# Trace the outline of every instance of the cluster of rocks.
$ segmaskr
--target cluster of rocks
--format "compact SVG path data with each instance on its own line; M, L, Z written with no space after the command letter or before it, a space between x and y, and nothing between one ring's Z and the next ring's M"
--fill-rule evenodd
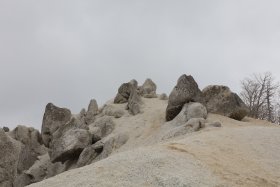
M116 104L120 104L127 103L127 108L129 112L133 115L135 115L141 112L142 98L141 100L142 97L147 98L158 98L157 92L156 94L157 87L155 83L149 78L148 79L147 78L142 86L138 86L138 82L134 79L127 83L124 83L119 87L118 92L115 98L114 99L114 103ZM168 100L168 96L165 94L161 94L159 97L162 100Z
M165 125L169 129L167 133L163 135L162 139L167 139L186 134L192 132L200 130L206 126L213 127L221 127L221 122L210 122L206 123L207 113L209 112L223 115L232 118L236 120L241 120L247 115L248 111L246 106L236 93L231 92L229 88L225 86L220 86L216 85L207 87L201 91L197 84L192 76L182 75L178 80L176 85L172 91L169 97L168 105L166 111L166 119L167 123Z
M163 139L169 138L200 130L201 128L205 127L208 112L221 114L235 119L240 120L247 114L247 108L240 98L227 87L223 86L209 86L201 91L192 76L182 75L177 82L169 97L166 94L156 95L157 86L151 79L147 79L142 86L138 86L138 82L134 79L127 83L123 83L119 88L113 104L105 105L99 109L96 100L92 99L87 109L82 109L79 114L72 114L70 110L66 108L60 108L51 103L46 105L42 126L41 133L33 128L29 128L24 126L19 126L11 131L6 127L0 130L0 148L2 154L0 158L0 187L22 187L45 179L51 177L68 170L84 166L105 158L109 156L114 150L119 148L126 143L129 137L126 133L118 133L114 131L116 125L113 118L120 118L126 114L131 115L136 115L142 112L143 98L157 98L161 100L168 100L168 105L166 111L166 123L171 129L168 133L164 134ZM217 122L207 125L215 127L220 127L221 123ZM125 104L125 108L116 107Z
M247 115L248 111L247 107L237 94L232 92L228 87L215 85L207 87L201 91L197 84L192 76L182 75L178 80L176 85L172 91L169 97L168 105L166 111L166 120L169 121L173 120L181 111L183 107L186 103L195 102L200 103L206 107L208 112L219 114L238 120L241 120Z
M111 119L121 117L124 111L117 110L111 107L105 106L102 110L98 109L97 101L91 99L87 112L84 108L79 114L72 114L70 110L66 108L60 108L51 103L46 105L42 126L41 133L35 129L22 126L17 126L14 130L9 132L6 128L0 130L0 147L3 154L0 158L0 187L22 187L32 183L38 182L58 174L65 171L83 166L107 157L116 149L122 146L128 140L128 136L124 133L116 134L112 133L115 127L114 121Z

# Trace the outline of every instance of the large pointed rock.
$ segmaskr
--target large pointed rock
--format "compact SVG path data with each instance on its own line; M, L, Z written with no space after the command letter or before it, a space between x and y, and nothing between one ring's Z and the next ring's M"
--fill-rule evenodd
M196 82L192 76L188 76L184 74L178 79L177 84L172 91L169 97L168 105L166 111L166 121L170 121L176 117L180 112L185 103L194 102L202 102L201 91L198 86Z
M220 114L237 120L241 120L248 114L248 110L245 104L244 103L236 93L231 92L231 91L228 87L224 86L212 85L214 86L209 86L205 88L202 92L208 112Z
M98 113L98 105L96 100L94 99L93 98L90 102L90 103L88 107L88 111L86 113L85 120L86 124L88 124L92 123L95 119L95 117Z
M64 108L60 108L56 106L51 103L50 103L46 105L42 126L41 132L42 134L42 140L46 147L49 147L49 145L52 139L52 134L62 125L66 124L71 118L71 111L68 109Z

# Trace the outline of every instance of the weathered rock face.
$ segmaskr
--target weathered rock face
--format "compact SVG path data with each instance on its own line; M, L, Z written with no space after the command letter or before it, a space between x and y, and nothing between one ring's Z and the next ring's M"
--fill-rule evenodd
M98 113L98 105L96 100L94 99L93 98L90 102L90 103L88 107L88 111L86 113L85 120L86 124L88 124L92 123L95 119L95 117Z
M184 125L185 124L190 120L193 118L200 118L206 119L207 117L207 110L205 106L200 103L194 103L190 102L192 103L186 103L183 107L181 111L173 120L168 123L170 123L176 126Z
M123 83L118 90L118 93L114 100L114 103L118 104L123 103L129 102L128 101L128 100L132 91L132 90L136 89L134 85L132 85L136 83Z
M43 120L41 134L42 132L42 140L46 147L48 148L52 138L52 134L62 125L66 124L71 118L71 111L68 109L64 108L60 108L56 106L51 103L47 104L44 115Z
M94 145L96 150L100 152L102 152L93 160L96 161L97 161L108 157L114 150L119 148L126 143L129 138L129 136L125 133L121 133L114 135L112 134L106 137L95 144Z
M107 116L104 116L99 118L88 128L90 128L90 132L95 136L92 137L99 137L100 139L103 138L108 135L114 130L115 126L115 124L111 117Z
M219 86L215 85L213 86L209 86L205 88L202 92L203 96L204 97L206 106L209 112L220 114L237 120L241 120L248 114L248 110L246 106L240 98L236 93L231 92L229 88L225 86Z
M132 115L135 115L141 112L141 109L142 101L140 96L136 89L133 89L128 100L128 104L127 107L129 111Z
M193 132L198 131L203 128L205 127L205 119L203 118L192 118L189 120L183 125L178 126L169 131L166 135L164 135L162 139L167 139L183 135Z
M18 163L18 174L20 174L25 170L29 169L34 163L37 159L38 156L47 153L47 149L42 143L41 133L33 128L19 125L14 130L9 133L10 136L21 143L21 150Z
M20 151L20 145L14 140L7 135L5 134L4 130L0 128L0 156L0 186L7 187L13 187L13 182L17 174L17 170L18 162Z
M137 80L133 79L129 82L133 87L138 88L138 84Z
M125 112L123 112L125 111L119 108L117 108L111 105L107 105L105 106L104 107L102 113L105 115L110 116L114 116L115 118L119 118L123 116Z
M80 155L77 163L77 167L81 167L86 165L91 164L92 161L101 153L103 149L103 144L100 148L100 146L92 145L90 146L89 146L83 150L83 151Z
M68 160L71 160L79 156L83 149L89 145L90 145L92 141L92 137L88 130L88 129L87 125L83 124L81 124L79 120L74 117L72 117L70 121L67 123L61 126L60 127L57 131L53 133L53 138L50 144L50 152L49 150L50 157L52 162L64 162Z
M29 175L25 173L23 173L18 176L16 178L13 183L13 187L24 187L32 183L32 176Z
M139 87L139 94L144 97L147 98L155 98L157 97L156 92L157 87L155 83L150 79L146 79L146 80L143 85Z
M32 178L31 182L33 183L41 181L45 179L56 175L66 170L63 164L59 162L53 163L50 160L50 158L48 154L44 154L46 155L39 156L38 159L31 168L24 173L27 174Z
M56 175L60 173L65 171L65 167L62 163L58 162L54 163L51 162L48 154L44 154L46 155L38 156L38 159L30 168L20 175L18 175L14 181L13 185L15 185L12 187L23 187L30 184L38 182Z
M193 78L192 76L183 75L178 79L177 84L172 91L169 97L169 100L168 105L166 111L166 121L170 121L176 117L180 112L185 103L192 102L202 102L201 92L197 84Z

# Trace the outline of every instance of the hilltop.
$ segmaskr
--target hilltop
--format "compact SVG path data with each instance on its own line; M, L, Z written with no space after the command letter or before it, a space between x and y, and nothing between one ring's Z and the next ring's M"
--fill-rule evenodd
M156 93L157 86L150 78L141 86L134 80L121 85L116 96L100 108L95 100L91 100L87 110L83 109L79 114L72 114L70 110L65 108L60 108L51 103L46 106L41 133L34 129L21 126L10 132L1 131L0 137L5 141L0 142L3 149L10 150L9 155L5 152L0 161L11 164L2 165L1 169L9 167L10 171L0 170L0 184L9 187L13 185L17 187L28 185L32 187L87 186L172 186L176 187L193 186L280 186L280 147L279 126L271 123L246 117L247 109L241 99L226 86L209 86L201 91L192 76L183 75L178 80L177 84L169 95Z

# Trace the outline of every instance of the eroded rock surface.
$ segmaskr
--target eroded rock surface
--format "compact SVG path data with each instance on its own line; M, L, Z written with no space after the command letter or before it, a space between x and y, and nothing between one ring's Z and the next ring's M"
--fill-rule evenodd
M60 108L56 106L51 103L50 103L46 105L43 121L42 128L41 130L43 143L44 143L46 147L49 147L49 145L52 139L52 134L62 125L66 124L71 118L71 111L68 109L64 108Z
M155 83L150 79L149 78L147 79L146 80L143 85L139 87L139 94L144 97L147 98L156 98L157 96L156 91L157 87Z
M7 187L13 187L13 182L16 177L17 173L18 162L20 153L20 145L6 134L3 129L0 128L0 154L1 152L0 161L0 186Z
M89 124L94 122L95 118L95 117L98 113L98 105L96 100L94 99L93 98L90 102L90 103L88 107L88 111L86 113L85 120L86 124Z
M74 159L76 156L77 158L84 148L91 144L92 140L91 141L92 137L88 130L88 127L84 124L80 124L80 121L74 117L72 117L69 123L66 124L61 126L53 135L53 139L50 145L50 152L49 150L50 157L52 162L59 162L57 161L64 162L73 159Z
M166 121L170 121L176 117L180 112L185 104L189 102L202 102L201 92L196 82L193 78L192 76L183 75L178 79L177 84L172 91L169 97L169 100L168 105L166 111Z
M206 106L209 112L214 113L220 114L237 120L241 120L248 114L248 110L245 104L244 103L236 93L231 92L231 91L228 87L224 86L221 86L216 85L212 86L208 86L202 91Z

